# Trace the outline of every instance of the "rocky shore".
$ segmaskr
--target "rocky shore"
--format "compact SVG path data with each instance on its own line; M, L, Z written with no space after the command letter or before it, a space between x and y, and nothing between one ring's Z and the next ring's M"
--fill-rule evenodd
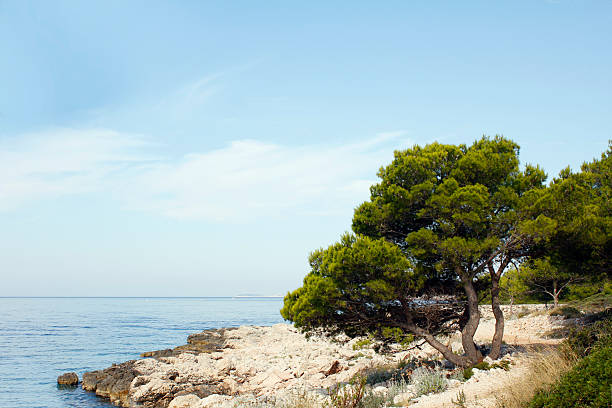
M358 343L358 339L331 339L316 337L307 338L290 325L280 324L269 327L244 326L237 328L209 330L189 336L186 344L177 348L143 353L142 359L129 361L101 370L85 373L82 379L82 388L110 400L113 404L124 407L234 407L237 401L254 401L298 391L309 392L317 398L324 398L325 391L336 384L349 381L354 375L377 367L393 365L406 358L439 358L438 354L427 345L407 350L396 349L386 354L376 353L374 345ZM509 318L506 323L506 338L508 343L521 344L553 342L545 338L545 333L558 326L560 321L545 314L519 318ZM486 307L482 311L483 317L476 338L482 342L490 341L490 327L495 323ZM452 336L446 340L456 351L461 351L459 336ZM532 311L539 306L529 306Z

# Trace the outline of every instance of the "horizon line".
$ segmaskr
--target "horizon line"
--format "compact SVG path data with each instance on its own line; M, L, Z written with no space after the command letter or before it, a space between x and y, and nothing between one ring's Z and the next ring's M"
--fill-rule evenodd
M19 298L58 298L56 299L65 298L67 299L72 298L76 299L80 298L85 299L91 298L92 299L98 298L119 299L127 299L131 298L138 299L169 299L173 298L194 299L216 298L221 299L252 299L256 298L275 299L283 298L283 296L269 295L253 296L233 295L231 296L0 296L0 299Z

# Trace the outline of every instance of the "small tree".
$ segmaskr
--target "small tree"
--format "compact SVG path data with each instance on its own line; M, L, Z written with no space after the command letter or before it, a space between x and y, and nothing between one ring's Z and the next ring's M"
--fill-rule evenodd
M509 298L510 302L510 314L513 315L513 307L517 298L522 295L528 292L529 290L528 286L526 285L520 269L513 267L506 272L502 276L500 280L500 288L501 292Z
M577 279L576 275L568 272L564 272L559 268L555 267L547 257L542 259L536 259L521 266L521 280L523 284L533 292L547 295L551 298L555 307L557 307L559 302L559 296L566 287Z

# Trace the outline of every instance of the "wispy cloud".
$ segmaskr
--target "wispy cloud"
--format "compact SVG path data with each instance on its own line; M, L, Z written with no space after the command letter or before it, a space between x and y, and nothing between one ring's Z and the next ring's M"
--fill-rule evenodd
M345 213L368 196L368 188L375 180L376 169L391 159L393 150L407 145L404 132L383 133L358 143L346 145L316 145L288 146L253 140L235 141L220 149L187 154L177 160L162 157L154 160L147 153L147 142L141 138L105 130L64 130L19 138L21 142L11 146L6 143L0 145L0 185L0 209L16 208L26 202L51 196L102 191L119 200L126 209L151 212L174 218L211 220L215 221L244 220L281 214L330 214Z
M150 159L142 153L142 148L148 143L138 136L121 134L113 131L97 129L80 130L70 129L56 129L40 133L23 135L18 138L0 140L0 210L14 209L27 202L47 197L82 193L99 190L116 174L124 171L129 167Z
M152 114L181 119L189 117L202 111L213 98L216 95L222 91L229 80L236 80L237 76L251 69L260 63L256 60L240 65L233 66L217 72L207 73L199 77L185 83L178 87L172 92L165 95L156 103L151 108L140 106L139 109L150 110Z
M160 100L152 107L151 111L159 115L168 116L179 118L185 117L193 114L210 100L219 90L221 86L219 79L226 75L222 72L206 75L191 82L181 87L172 93L167 95Z

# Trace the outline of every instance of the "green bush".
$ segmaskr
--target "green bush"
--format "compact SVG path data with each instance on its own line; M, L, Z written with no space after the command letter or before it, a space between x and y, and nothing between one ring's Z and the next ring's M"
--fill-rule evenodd
M474 368L481 370L489 370L497 368L500 368L504 370L504 371L508 371L510 368L510 362L507 360L501 360L490 365L487 361L483 361L471 367ZM474 373L472 372L471 372L470 376ZM464 374L465 376L465 371Z
M409 345L414 341L414 335L410 334L406 334L404 331L399 328L395 327L396 328L388 327L382 327L382 334L383 338L387 339L396 343L405 348Z
M593 352L578 362L576 366L562 377L560 381L552 387L538 392L530 404L529 408L571 408L578 407L609 408L612 404L612 346L607 346Z
M490 367L493 368L501 368L505 371L509 371L511 362L507 360L502 360L500 361L495 363Z
M571 306L576 308L580 310L585 313L595 313L604 311L612 306L612 284L607 282L605 291L594 295L584 299L571 301L566 303L566 306Z
M360 350L365 348L369 348L372 344L372 340L368 338L364 338L366 339L361 339L355 342L352 347L354 351L355 350Z
M463 377L465 380L469 380L473 375L473 369L470 367L463 369Z
M487 362L483 361L481 362L476 364L472 367L481 370L488 370L492 367Z
M607 309L588 318L595 323L579 330L572 330L565 343L569 350L568 351L579 357L584 357L594 350L603 347L612 347L612 309Z

